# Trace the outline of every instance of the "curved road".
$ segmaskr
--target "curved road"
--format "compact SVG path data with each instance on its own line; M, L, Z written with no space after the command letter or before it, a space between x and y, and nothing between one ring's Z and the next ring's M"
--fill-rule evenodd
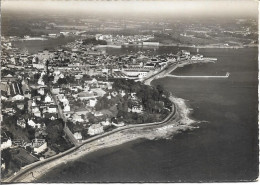
M72 148L64 152L49 158L42 161L39 161L26 166L27 167L22 168L17 174L5 179L2 179L2 182L7 183L19 182L24 178L31 174L33 175L33 171L38 167L44 164L51 162L71 153L79 149L80 147L93 141L95 141L104 137L120 131L126 130L128 129L141 127L146 128L162 125L162 126L173 120L177 120L179 116L177 113L176 109L176 105L173 103L172 107L172 111L171 114L166 117L163 121L159 122L152 123L148 123L136 125L128 125L124 127L120 128L118 128L109 132L91 138L85 141L79 145ZM25 177L22 176L25 175Z

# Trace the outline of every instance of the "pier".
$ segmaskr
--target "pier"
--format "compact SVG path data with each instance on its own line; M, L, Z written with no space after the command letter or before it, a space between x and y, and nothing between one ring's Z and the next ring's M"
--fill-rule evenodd
M167 77L171 77L180 78L228 78L230 74L231 73L227 72L226 75L220 76L183 76L173 75L169 74L165 76Z

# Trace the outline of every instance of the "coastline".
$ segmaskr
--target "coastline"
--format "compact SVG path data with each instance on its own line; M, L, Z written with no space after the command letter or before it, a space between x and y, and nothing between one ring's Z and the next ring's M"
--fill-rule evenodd
M159 43L159 45L158 46L154 46L150 45L149 46L145 46L138 44L120 45L114 45L114 48L122 48L119 46L126 47L132 46L141 47L159 47L178 47L191 48L208 49L238 49L245 48L258 47L258 44L251 44L235 46L229 46L222 44L214 44L198 45L192 44L194 45L186 44L167 44Z
M73 161L98 150L119 145L135 140L140 139L147 139L151 140L158 139L166 139L171 137L181 131L197 128L191 125L196 122L188 117L192 110L188 107L183 99L175 97L171 94L170 99L175 106L175 112L174 119L167 120L165 123L156 124L152 123L144 124L140 125L140 127L136 127L130 128L134 125L132 125L121 131L114 130L116 133L110 133L103 135L96 136L103 138L97 139L94 138L88 142L82 144L82 146L72 148L62 154L54 157L56 158L48 162L47 158L45 162L39 160L39 164L32 163L32 164L24 167L18 172L20 176L16 178L17 174L3 180L2 182L31 182L36 181L51 170L55 168L60 165L65 164L69 161ZM160 71L145 82L146 85L151 85L151 83L154 79L163 78L165 74L169 74L177 68L185 65L190 64L189 61L182 61L182 64L173 64L166 69ZM203 62L201 61L197 61L193 63Z

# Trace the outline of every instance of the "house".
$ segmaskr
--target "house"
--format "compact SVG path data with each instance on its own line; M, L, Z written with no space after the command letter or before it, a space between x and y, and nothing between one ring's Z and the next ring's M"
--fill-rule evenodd
M11 138L1 137L1 150L8 148L10 148L12 146L12 142Z
M102 89L100 88L95 88L91 90L93 91L93 92L97 94L97 96L102 97L107 93Z
M95 111L94 116L99 117L99 116L103 116L103 113L101 112L96 112Z
M52 89L52 93L55 94L59 94L60 92L60 88L58 87L53 87Z
M95 107L95 106L97 103L97 99L95 98L91 99L89 101L89 106L91 107Z
M144 68L150 69L154 69L156 67L156 63L148 63L144 65ZM143 76L147 76L145 75L147 74L143 75Z
M125 123L123 122L116 123L112 122L112 125L118 127L126 126L125 125Z
M12 114L16 113L15 109L11 107L10 108L6 108L2 110L4 112L10 115L14 115Z
M21 139L14 139L12 142L12 146L19 147L19 146L22 147L27 143L23 142L25 141Z
M67 103L64 107L63 111L66 112L70 112L70 105L68 104Z
M114 91L110 94L114 97L116 97L118 94L118 92Z
M59 101L63 103L64 104L68 104L69 102L67 98L66 98L64 94L58 94L58 97Z
M93 124L89 127L88 132L88 134L92 136L95 135L100 134L104 132L103 127L100 123L96 124Z
M120 94L123 98L126 94L124 90L123 89L120 93Z
M112 98L110 92L107 97L107 99L111 100L110 99Z
M75 138L75 139L80 140L82 140L82 134L79 132L77 132L73 134Z
M41 124L39 123L34 123L36 122L32 120L28 120L28 122L27 122L29 126L33 127L34 128L41 128Z
M22 103L18 103L17 106L18 109L23 110L24 108L24 104Z
M37 117L41 117L41 113L38 106L32 106L32 113L35 114L33 115Z
M40 95L44 95L45 93L45 89L42 87L40 87L37 91Z
M137 98L136 93L131 93L130 95L131 99L136 100L137 100Z
M32 145L33 151L37 154L39 154L43 152L47 149L47 141L46 143L45 139L33 139L32 141Z
M74 115L73 113L72 120L74 123L77 122L84 122L84 121L81 116L82 115L79 115L75 113Z
M41 96L34 96L34 97L37 101L41 101Z
M47 103L53 103L52 97L48 94L45 96L44 102Z
M111 121L110 123L109 119L105 119L107 120L101 122L102 125L105 126L110 126L111 125Z
M15 95L17 96L12 97L12 100L15 101L20 100L24 100L24 96L23 96L19 94Z
M1 158L1 171L3 172L4 171L6 167L5 162L3 158Z
M48 108L48 112L51 113L57 113L57 105L50 105Z
M24 119L18 119L17 121L17 125L23 128L27 127L26 126L26 123Z
M1 100L5 101L9 99L8 98L2 95L1 96Z
M78 98L81 100L86 100L97 97L97 93L90 91L88 92L82 92L78 93Z
M131 107L133 108L128 108L128 112L142 113L143 112L143 108L142 105L135 105L133 106Z

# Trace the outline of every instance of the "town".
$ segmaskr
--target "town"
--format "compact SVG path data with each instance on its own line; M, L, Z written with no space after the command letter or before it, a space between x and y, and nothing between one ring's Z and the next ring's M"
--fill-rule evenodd
M155 87L144 85L143 82L175 64L190 61L207 60L201 54L191 55L189 51L182 50L177 53L158 55L139 51L130 55L108 55L104 47L112 40L122 44L126 42L121 38L126 38L133 43L137 42L146 45L157 45L147 40L153 36L149 35L121 37L97 34L84 37L68 43L53 50L46 49L35 54L30 54L26 51L20 51L13 47L9 37L2 40L1 73L2 77L1 84L1 99L2 105L1 124L2 176L9 176L17 171L22 167L40 160L43 160L56 155L78 145L91 137L108 132L114 129L133 124L151 123L163 120L171 112L172 102L168 99L170 94L159 85Z

